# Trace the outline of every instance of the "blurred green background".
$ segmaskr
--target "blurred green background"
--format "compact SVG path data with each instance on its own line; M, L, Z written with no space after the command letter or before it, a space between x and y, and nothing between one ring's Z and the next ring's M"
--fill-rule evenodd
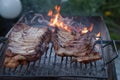
M119 17L120 13L120 0L21 0L22 2L23 8L23 12L34 11L34 12L45 13L47 14L48 10L52 8L54 8L55 5L60 5L61 3L61 14L77 15L84 16L103 16L103 17L108 28L110 32L110 34L112 39L120 39L120 15Z

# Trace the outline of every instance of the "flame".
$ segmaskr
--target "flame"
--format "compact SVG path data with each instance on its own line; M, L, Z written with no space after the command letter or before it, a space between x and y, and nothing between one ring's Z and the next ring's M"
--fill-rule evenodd
M59 13L57 13L54 18L51 18L50 22L50 26L54 26L59 23L58 22Z
M57 12L60 12L60 6L57 6L56 4L55 9Z
M87 27L84 27L81 32L83 34L87 33L89 31Z
M60 6L55 6L56 13L53 15L53 13L51 9L48 13L48 16L53 16L50 20L50 24L49 25L53 27L57 27L65 30L70 32L71 31L69 26L66 25L62 20L62 16L60 14Z
M49 9L48 16L52 16L53 12L54 11L50 10Z
M91 32L92 32L94 24L91 24L89 30Z
M96 38L97 36L96 40L99 40L99 38L101 35L101 33L99 31L97 35L96 33Z
M100 37L101 35L101 33L99 31L97 35L96 36L96 37Z
M92 32L93 28L94 25L92 23L89 28L85 27L82 29L81 33L84 34L90 32Z

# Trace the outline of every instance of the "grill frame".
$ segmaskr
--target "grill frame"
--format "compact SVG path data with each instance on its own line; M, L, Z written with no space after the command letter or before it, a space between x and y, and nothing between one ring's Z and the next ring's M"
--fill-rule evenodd
M27 75L25 76L24 75L17 75L17 76L14 75L5 75L0 73L0 76L11 76L11 77L78 77L78 78L91 78L91 79L108 79L108 73L107 73L108 71L107 71L108 67L105 65L105 63L104 63L103 68L105 68L106 72L107 75L105 77L102 76L101 78L99 75L97 78L96 76L43 76L43 75L40 76L39 74L38 76L32 76L32 75L28 76ZM24 19L24 17L26 17L26 16L24 16L18 21L18 24L19 22L22 22L23 19ZM4 69L0 69L0 72L1 72L1 70L4 70ZM3 52L2 53L3 53L5 48L3 48ZM101 45L101 50L103 46ZM12 69L8 69L8 70L12 70ZM33 65L34 65L34 62L33 62ZM3 66L0 66L0 68ZM101 42L103 41L101 40ZM7 44L6 42L5 44ZM3 60L4 58L2 58ZM8 34L9 35L9 33ZM102 43L103 44L103 43ZM6 45L5 45L6 46ZM102 51L103 51L103 50ZM104 61L105 62L105 61ZM1 63L2 64L2 63ZM29 67L28 67L29 68ZM14 71L14 70L13 71ZM12 73L11 74L12 74Z

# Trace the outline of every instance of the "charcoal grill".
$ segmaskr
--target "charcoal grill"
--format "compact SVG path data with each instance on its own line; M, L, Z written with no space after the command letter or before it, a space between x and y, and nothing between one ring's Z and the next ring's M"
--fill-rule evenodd
M40 59L34 62L30 62L26 65L25 66L19 65L16 69L12 69L3 67L4 57L5 59L4 51L7 44L7 38L1 38L1 42L2 42L0 46L1 46L0 55L0 78L5 79L13 79L17 80L22 79L38 79L57 80L61 79L66 80L75 80L73 79L80 80L116 80L115 67L114 62L113 60L118 57L118 52L117 50L115 41L107 41L110 40L109 33L106 26L103 21L103 18L101 17L75 17L74 19L88 26L92 23L94 24L94 32L101 32L101 36L100 40L95 43L98 45L99 45L102 57L103 57L102 59L97 61L86 64L75 62L71 63L72 57L60 57L56 55L55 54L52 42L49 43L49 48L44 54ZM35 17L35 14L29 13L31 14L24 15L18 22L18 23L22 23L23 22L29 25L33 25L36 26L40 24L37 17ZM113 49L115 49L116 53L117 54L113 54ZM33 21L32 20L32 24L31 21L32 19ZM113 45L113 46L110 45L114 44ZM33 16L34 18L34 21L33 18Z

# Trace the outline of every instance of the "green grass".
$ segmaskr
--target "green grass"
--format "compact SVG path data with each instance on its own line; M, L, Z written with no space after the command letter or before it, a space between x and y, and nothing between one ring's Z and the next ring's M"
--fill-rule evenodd
M110 33L111 39L116 40L120 40L120 34L115 33L111 32Z

